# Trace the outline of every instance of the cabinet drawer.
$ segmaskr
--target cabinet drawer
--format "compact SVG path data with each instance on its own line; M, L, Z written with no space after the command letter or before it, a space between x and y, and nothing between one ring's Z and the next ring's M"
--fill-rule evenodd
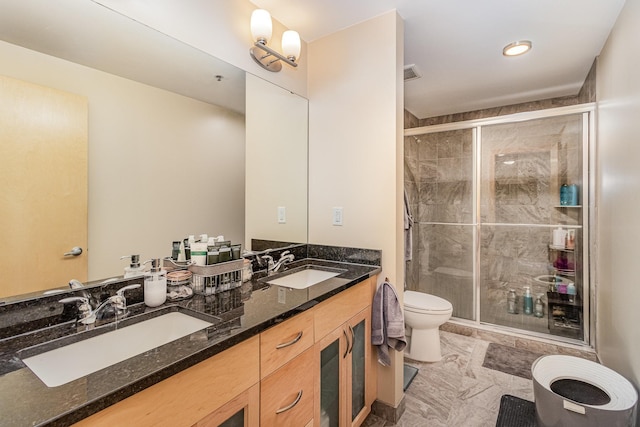
M315 340L318 341L350 319L353 316L371 304L372 298L372 282L376 278L370 278L347 290L321 303L314 308L315 315L314 318Z
M310 347L294 359L261 381L260 421L262 426L303 426L313 419L314 399L314 376L315 356L314 347Z
M260 336L260 364L261 378L265 378L279 368L313 345L314 341L313 320L313 310L307 310L307 311L265 331Z

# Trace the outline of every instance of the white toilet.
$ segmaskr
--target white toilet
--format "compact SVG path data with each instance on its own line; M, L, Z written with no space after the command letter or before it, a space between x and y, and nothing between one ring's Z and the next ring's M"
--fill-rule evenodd
M409 341L405 352L405 356L414 360L426 362L438 362L441 358L441 350L440 343L439 326L443 324L451 317L453 310L452 304L448 301L437 296L415 291L404 291L404 313L406 332Z

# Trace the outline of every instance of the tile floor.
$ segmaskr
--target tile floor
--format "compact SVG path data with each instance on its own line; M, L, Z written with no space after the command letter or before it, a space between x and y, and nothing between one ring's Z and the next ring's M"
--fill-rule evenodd
M371 414L362 425L366 427L389 427L393 426L412 427L488 427L495 426L499 409L500 399L503 394L509 394L528 400L533 400L533 381L481 367L489 342L479 338L461 335L441 330L441 340L443 359L436 363L423 363L405 359L406 363L419 368L419 372L405 394L406 410L396 425Z

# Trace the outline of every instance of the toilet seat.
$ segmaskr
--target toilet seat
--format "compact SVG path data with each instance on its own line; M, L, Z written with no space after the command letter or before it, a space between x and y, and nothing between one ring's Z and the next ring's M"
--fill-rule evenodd
M580 403L580 405L595 408L600 410L617 411L629 409L635 405L637 400L637 393L629 381L616 372L602 365L578 357L561 355L552 355L539 357L532 365L532 376L541 386L552 393L550 384L561 379L571 379L581 381L598 387L610 397L611 401L603 405L591 405Z
M420 313L430 313L439 314L448 312L453 310L452 304L448 301L437 296L420 292L412 291L405 291L404 296L404 309L410 311Z

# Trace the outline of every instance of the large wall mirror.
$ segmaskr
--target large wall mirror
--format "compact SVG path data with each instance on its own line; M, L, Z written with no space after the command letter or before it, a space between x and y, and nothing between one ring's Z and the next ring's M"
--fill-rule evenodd
M56 245L54 261L63 263L61 277L39 272L39 280L22 280L23 285L8 287L0 283L0 301L32 296L34 292L67 285L68 280L99 281L121 275L128 262L119 257L139 253L142 260L169 256L172 242L193 234L221 235L246 247L252 238L300 243L307 242L307 100L265 81L91 1L59 0L53 7L48 0L23 0L2 5L0 13L0 76L84 98L87 108L87 242L80 257L62 256L79 243L29 234L29 223L23 218L24 239L31 253L12 253L9 267L19 271L38 271L46 261L42 247ZM70 263L82 258L87 265L87 277L70 277ZM285 131L287 137L258 129L265 120ZM28 162L23 167L38 180L41 169ZM62 211L75 209L61 196ZM285 222L278 215L282 206L287 210ZM13 190L4 185L3 198ZM8 241L0 228L0 240ZM269 103L265 115L263 102Z

